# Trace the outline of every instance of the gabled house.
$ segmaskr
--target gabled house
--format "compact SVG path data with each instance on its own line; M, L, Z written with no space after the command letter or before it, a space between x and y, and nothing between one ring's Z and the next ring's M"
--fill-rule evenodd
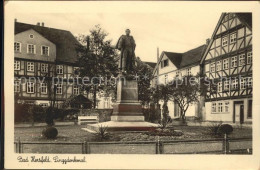
M252 92L253 88L252 71L252 63L253 59L252 46L252 13L223 13L220 18L213 33L208 47L201 61L203 72L211 81L210 85L207 92L205 100L205 117L207 121L224 121L236 123L252 122Z
M183 53L168 52L164 51L161 54L155 67L153 71L153 78L152 85L154 88L157 84L166 84L174 79L174 78L183 76L187 75L191 75L195 76L199 74L200 74L200 62L204 53L206 49L207 45L202 45L198 47ZM186 117L198 118L202 116L201 115L199 103L194 103L194 104L190 106L186 113ZM172 101L168 102L169 115L173 118L179 118L180 114L179 108L177 104Z
M92 99L92 95L82 91L80 86L76 80L79 76L79 71L76 47L80 44L70 31L47 27L42 23L38 23L35 25L19 22L15 21L14 40L14 92L17 101L21 103L38 104L46 107L50 105L50 97L49 95L53 93L48 86L48 81L55 82L56 90L56 102L57 106L62 106L62 103L66 100L79 95L83 95L88 98ZM111 108L111 99L103 98L101 95L97 108ZM62 79L64 81L55 81Z

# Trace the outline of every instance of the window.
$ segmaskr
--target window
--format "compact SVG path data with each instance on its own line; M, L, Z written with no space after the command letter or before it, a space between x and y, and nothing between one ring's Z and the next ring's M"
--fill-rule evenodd
M212 103L212 111L213 113L216 112L216 103Z
M221 69L221 61L217 61L216 67L216 71L220 71Z
M250 118L252 118L252 100L248 100L248 113L247 117Z
M168 59L167 59L165 60L164 61L164 67L168 66Z
M27 82L27 93L34 93L35 84L32 82Z
M27 44L27 53L31 54L35 54L36 52L36 46L32 44Z
M41 93L43 94L47 94L47 83L41 83Z
M222 38L222 44L223 48L225 46L227 46L228 42L228 40L227 36L226 36Z
M228 69L229 67L229 59L227 58L228 59L224 59L223 62L223 69Z
M73 87L73 94L75 95L79 95L79 86L75 85Z
M231 58L231 68L233 68L237 67L237 56L235 56Z
M190 76L191 74L191 68L188 68L187 71L187 75Z
M218 82L218 92L222 92L222 82Z
M168 59L164 59L166 60L162 60L161 64L161 68L168 66L169 62L168 64Z
M237 42L236 41L236 33L232 33L230 36L230 44Z
M237 79L233 79L232 82L232 89L237 89L238 87L238 79L236 78Z
M56 87L56 94L62 94L62 84L57 84L55 85Z
M14 92L20 92L20 82L19 81L15 81L14 84Z
M32 72L34 71L34 62L27 62L27 71Z
M41 66L41 72L44 73L48 73L48 64L42 63Z
M240 81L240 89L245 89L246 87L246 78L241 78Z
M35 37L33 36L35 35L31 34L30 33L29 38L33 39Z
M210 70L211 72L215 72L215 63L211 63L210 66Z
M49 47L47 46L41 46L41 53L42 55L46 55L49 56Z
M230 85L229 81L230 80L226 80L225 82L224 80L224 91L229 91L230 86L229 83Z
M15 42L14 45L14 51L17 52L21 52L21 43L19 42Z
M247 64L252 64L252 51L250 52L248 52L247 55Z
M229 112L229 102L225 102L225 112Z
M245 65L245 54L240 54L239 57L239 66L241 66Z
M218 112L223 112L223 105L220 101L218 104Z
M14 61L14 70L20 70L20 61Z
M252 88L253 85L252 81L252 77L249 77L247 80L247 84L248 88Z
M63 74L63 65L57 65L56 68L56 73L59 74Z

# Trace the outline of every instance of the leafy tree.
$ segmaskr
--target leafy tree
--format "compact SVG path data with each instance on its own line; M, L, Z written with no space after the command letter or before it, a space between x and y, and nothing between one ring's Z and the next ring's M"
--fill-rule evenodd
M152 73L153 69L146 64L147 63L142 62L140 58L138 56L136 59L136 65L134 68L134 74L138 75L140 77L138 81L138 98L141 102L143 106L147 105L150 103L151 99L152 92L150 86L152 84L150 84L152 77Z
M80 76L89 78L90 82L88 83L84 82L83 89L89 92L93 93L93 97L94 109L96 106L96 98L98 90L103 90L107 92L111 91L109 89L115 89L115 84L105 83L105 79L109 79L117 75L118 70L117 65L118 56L116 51L111 45L111 40L105 40L108 35L100 26L101 25L97 25L91 30L89 35L81 35L76 37L81 44L75 49L77 50L79 59L78 62L80 69Z
M163 101L163 105L162 109L163 115L162 121L164 122L168 122L169 114L169 112L167 104L170 99L170 95L171 91L170 86L166 84L166 85L161 84L157 86L158 87L152 89L152 97L155 102L160 101L158 100L162 100Z
M180 109L180 117L185 123L186 118L185 114L190 105L195 102L198 102L199 93L200 89L199 83L197 77L191 76L184 76L181 78L177 78L170 82L168 86L169 86L169 96L173 101L177 103Z

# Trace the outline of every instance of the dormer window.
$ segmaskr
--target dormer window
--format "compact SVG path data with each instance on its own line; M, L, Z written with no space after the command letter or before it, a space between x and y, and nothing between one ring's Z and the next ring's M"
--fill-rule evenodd
M33 39L34 37L33 33L32 35L31 33L29 36L30 39Z
M164 59L166 60L162 60L161 63L161 68L167 67L169 64L168 59Z

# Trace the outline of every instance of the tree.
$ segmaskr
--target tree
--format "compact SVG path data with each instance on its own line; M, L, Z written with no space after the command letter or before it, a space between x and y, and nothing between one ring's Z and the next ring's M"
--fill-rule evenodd
M160 101L158 100L162 100L163 101L163 105L162 109L163 115L162 122L168 122L169 117L169 113L168 106L167 104L170 99L170 95L171 91L170 86L168 84L164 85L165 84L161 84L159 85L155 88L152 89L153 93L152 91L152 97L155 102Z
M184 76L181 78L176 78L171 82L169 84L169 96L173 101L177 103L180 109L180 117L185 123L186 118L185 114L190 105L195 102L198 102L199 93L200 89L199 84L197 77L189 76Z
M140 77L140 79L138 81L138 98L141 102L143 106L147 105L150 103L151 99L152 92L150 87L150 83L152 78L152 68L151 68L145 63L141 61L139 57L136 58L136 63L137 63L135 67L134 68L134 74L139 75Z
M57 74L56 73L56 60L54 64L50 64L48 65L48 69L46 73L44 73L44 83L48 84L47 85L48 94L48 98L50 102L50 106L46 109L46 115L45 122L50 126L54 125L54 120L53 122L54 116L54 109L56 101L56 92L57 86L55 81L57 81L56 78Z
M111 40L105 40L108 35L98 24L92 29L90 31L90 35L81 35L76 37L81 44L76 49L79 57L78 64L80 68L80 76L89 78L91 81L87 86L85 82L82 88L88 92L93 92L93 97L94 109L96 106L96 95L99 90L105 90L105 92L110 91L106 89L113 89L115 85L110 83L104 83L104 81L116 76L118 71L117 64L118 56L116 51L111 45Z

